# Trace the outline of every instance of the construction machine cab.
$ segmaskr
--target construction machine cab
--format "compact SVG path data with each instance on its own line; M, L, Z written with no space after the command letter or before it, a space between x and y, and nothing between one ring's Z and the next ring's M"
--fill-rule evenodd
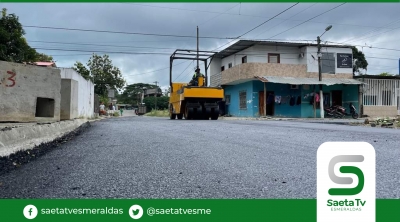
M205 77L201 72L200 74L200 70L201 69L197 68L196 67L195 72L192 79L189 83L188 85L191 86L205 86L205 78L203 77Z

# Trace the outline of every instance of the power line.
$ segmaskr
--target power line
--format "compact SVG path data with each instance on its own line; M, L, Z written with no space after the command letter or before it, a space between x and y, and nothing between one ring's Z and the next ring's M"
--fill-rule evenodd
M301 23L290 28L275 35L271 37L268 38L272 38L279 35L284 33L297 27L308 22L309 21L316 18L333 10L347 3L343 3L330 9L313 17Z
M247 34L261 26L270 21L276 17L280 15L289 10L295 6L299 4L299 2L296 3L283 11L279 13L275 16L265 21L259 25L250 30L243 34L238 37L239 38Z
M56 27L36 26L23 26L26 27L34 28L47 29L62 30L67 31L80 31L85 32L106 33L119 34L136 35L155 36L164 37L168 37L187 38L197 38L197 36L183 35L162 34L147 33L131 32L116 31L102 30L86 29L70 28ZM239 37L227 37L207 36L199 36L199 38L208 39L232 39L236 40L237 39L242 39ZM241 38L244 40L256 40L258 39L251 39ZM267 21L269 21L275 18L277 16L275 16L269 20ZM81 43L84 44L92 44L90 43ZM302 41L300 40L293 40L294 41ZM287 39L285 39L283 40L290 41L292 40L285 40ZM258 40L263 40L264 39L260 39ZM241 35L242 36L245 34ZM278 40L280 39L275 39Z
M237 16L251 17L258 18L269 18L271 17L261 16L263 15L245 14L241 14L243 13L237 14L224 12L220 12L201 10L190 9L178 8L162 6L149 5L143 4L133 4L136 5L149 7L160 8L168 9L185 11L198 12L208 13L215 14L223 14ZM354 24L334 23L329 23L330 24L335 25L351 26L362 27L373 28L377 28L377 26L361 25ZM281 18L276 18L276 20L282 20L298 22L302 22L305 20L299 20L291 19L293 20ZM327 22L310 21L310 23L329 24Z
M154 52L125 52L107 51L102 51L92 50L94 51L88 50L68 49L64 49L48 48L47 48L32 48L36 50L37 49L55 51L66 51L83 52L87 52L96 53L94 52L101 53L119 54L123 54L140 55L169 55L172 53Z
M179 77L180 76L189 68L191 64L189 60L189 64L176 78L172 81L175 82Z
M231 10L241 4L236 4L236 5L230 8L222 13L219 14L212 18L208 20L203 23L202 23L198 26L201 26L210 21L215 19L220 16L224 14L223 13L227 12Z
M140 55L146 55L150 54L151 55L170 55L170 53L154 52L142 52L144 53L138 52L125 52L107 51L93 51L94 54L94 52L101 53L120 54ZM258 53L236 53L236 55L240 55L265 57L268 55L264 54L259 54L263 51L258 51ZM44 49L47 50L66 51L77 51L90 52L88 51L81 50L55 49ZM366 56L366 58L382 59L395 60L399 60L396 58L392 58L376 57L372 57ZM296 55L299 53L286 53L282 52L278 54L280 54L284 55L285 54L292 55ZM400 51L400 50L393 49L379 48L375 48L378 49L391 50ZM281 58L284 59L300 59L298 58ZM159 69L162 70L167 69L170 67L165 67L167 68ZM93 55L91 54L79 54L82 55ZM149 73L154 72L160 70L150 71ZM175 65L179 65L184 63L179 63ZM307 54L314 54L312 53L304 53ZM36 48L34 49L38 49L40 48ZM147 73L142 73L145 74Z
M85 43L80 43L62 42L44 41L27 41L30 42L49 43L54 44L58 44L75 45L80 45L97 46L114 47L132 48L141 48L158 49L173 49L175 50L177 48L170 48L154 47L136 46L130 46L112 45L97 44Z
M292 18L303 12L307 10L317 4L315 3L301 11L290 17L289 19ZM288 19L286 20L285 20L278 24L274 26L259 34L254 37L256 37L261 35L268 31L269 31L275 27L287 21Z
M359 45L347 45L348 46L350 47L353 46L365 47L373 49L387 50L394 51L400 51L400 49L392 49L388 48L376 47L371 46ZM343 44L338 42L326 41L328 42L337 44L341 44L345 46L347 46L345 45L347 44Z
M366 58L381 59L391 60L395 60L397 61L400 59L389 58L375 57L367 57L366 55Z
M400 27L395 27L397 28L393 28L389 30L382 32L376 34L371 36L360 39L356 39L357 42L358 41L374 37L385 33L390 32L395 30L400 29ZM351 40L353 41L349 41L351 42L355 41L355 40Z
M342 43L351 42L355 40L364 37L362 36L366 36L373 33L385 28L386 27L392 25L392 24L400 21L399 19L396 20L391 22L383 26L377 28L371 31L365 33L360 36L354 37L340 43Z
M155 70L153 70L148 72L137 74L129 74L125 76L136 76L143 75L156 72L168 69L171 67L164 67L166 68L162 68ZM178 63L172 66L177 66L182 64L186 62L180 62L182 63Z
M50 29L56 30L73 31L91 32L102 33L122 34L133 35L155 36L162 37L168 37L187 38L197 38L197 36L183 35L164 34L148 33L134 32L114 31L104 30L86 29L70 28L58 27L42 26L24 25L24 27L31 28ZM207 36L203 36L198 38L213 39L230 39L228 38L215 37Z
M298 4L300 3L298 2L296 3L282 11L271 18L265 21L259 25L250 30L239 36L234 39L235 40L230 41L227 43L213 50L214 51L221 48L222 47L231 43L237 39L238 39L243 36L256 29L257 28L270 21L287 11L292 8Z

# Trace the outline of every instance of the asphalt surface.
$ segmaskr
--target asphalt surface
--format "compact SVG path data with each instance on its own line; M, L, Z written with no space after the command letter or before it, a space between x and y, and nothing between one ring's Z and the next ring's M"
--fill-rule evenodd
M24 165L9 173L0 175L0 198L316 198L316 150L324 141L367 141L375 147L377 159L376 180L377 198L400 198L400 130L290 121L254 121L232 120L205 121L171 120L165 118L135 117L112 118L94 122L91 127L77 137L34 161Z

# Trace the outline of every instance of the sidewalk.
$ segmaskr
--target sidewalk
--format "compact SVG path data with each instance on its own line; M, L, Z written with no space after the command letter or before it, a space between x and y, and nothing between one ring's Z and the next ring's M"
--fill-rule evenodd
M269 117L257 117L259 118L253 117L255 118L249 117L221 117L218 119L225 120L248 120L269 121L297 121L313 123L317 123L338 124L364 124L365 118L353 119L348 118L342 119L326 118L322 119L318 118L289 118Z

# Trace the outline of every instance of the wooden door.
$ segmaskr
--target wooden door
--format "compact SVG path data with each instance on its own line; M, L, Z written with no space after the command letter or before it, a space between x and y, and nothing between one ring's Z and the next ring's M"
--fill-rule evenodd
M333 90L332 93L332 105L337 105L342 106L342 91L340 90Z
M269 104L267 104L266 109L266 114L269 116L274 116L274 108L275 100L274 102L275 98L274 100L275 94L274 96L274 91L267 91L267 99L264 101L268 101L267 100L271 95L272 97L273 98L271 103Z
M259 114L260 116L264 116L264 101L265 103L264 95L264 91L260 91L259 94Z

